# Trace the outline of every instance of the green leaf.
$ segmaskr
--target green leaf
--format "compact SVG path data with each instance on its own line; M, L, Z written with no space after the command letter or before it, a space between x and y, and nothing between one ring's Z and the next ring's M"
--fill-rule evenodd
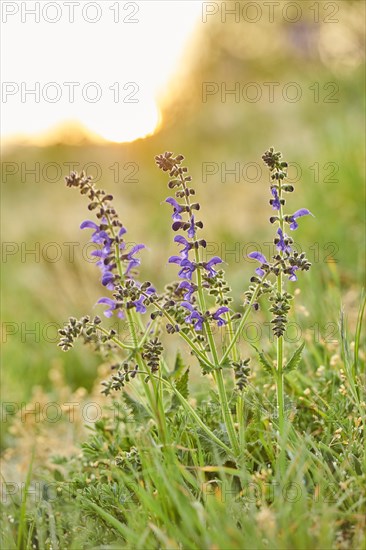
M189 394L188 384L189 376L189 367L184 373L177 381L175 385L176 388L185 399L187 399Z
M183 396L186 400L189 394L188 384L189 376L189 368L187 368L187 369L181 377L176 381L175 386L175 387L182 396ZM174 394L172 400L170 408L168 412L172 412L174 410L180 405L181 405L181 402L176 394Z
M131 413L133 417L133 419L137 422L143 421L150 417L150 415L146 408L139 402L134 399L129 395L125 392L123 397L126 404L131 410Z
M181 355L179 351L178 350L175 361L174 368L170 375L173 379L177 379L179 377L185 366L184 362Z
M286 373L296 369L300 362L302 354L303 349L305 345L304 341L294 353L290 360L289 360L284 368L284 372Z
M261 351L259 351L253 344L252 346L255 350L257 353L260 364L262 365L266 372L270 373L268 374L273 374L273 368L272 364L268 361L264 354L263 350Z

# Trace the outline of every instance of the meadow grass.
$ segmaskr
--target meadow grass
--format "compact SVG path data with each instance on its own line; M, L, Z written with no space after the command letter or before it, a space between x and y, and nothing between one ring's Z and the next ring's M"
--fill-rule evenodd
M83 455L69 459L55 458L52 472L44 470L42 477L42 496L19 499L19 494L5 507L2 540L2 548L176 548L299 549L362 548L365 543L365 453L363 434L365 428L364 361L360 348L365 301L362 297L355 334L348 335L344 317L340 321L341 338L338 347L322 344L308 343L302 368L286 376L287 408L290 419L285 442L286 451L285 470L281 468L277 442L277 420L274 411L275 395L271 378L257 368L245 396L246 432L241 455L236 461L221 448L213 443L168 392L164 392L164 407L166 411L166 443L162 445L157 422L151 417L146 402L135 400L141 389L137 383L136 394L127 393L123 400L117 399L113 411L97 422L90 437L83 445ZM212 390L196 402L195 409L209 429L225 441L225 432L221 423L216 392ZM24 495L31 482L31 466Z

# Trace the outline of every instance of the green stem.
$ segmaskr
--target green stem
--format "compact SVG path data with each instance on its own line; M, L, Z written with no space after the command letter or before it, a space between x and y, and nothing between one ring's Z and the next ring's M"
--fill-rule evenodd
M129 346L120 341L118 338L114 337L113 337L111 338L110 338L117 346L124 350L134 350L137 349L133 346ZM103 328L102 326L98 325L96 326L97 330L98 330L107 336L109 336L109 331Z
M285 443L284 439L285 431L285 408L284 385L283 365L284 345L283 335L277 338L276 348L277 346L277 371L276 382L277 404L277 410L279 434L279 464L281 475L284 475L285 463L284 464L285 453L284 455L285 449L284 450ZM277 290L282 296L283 290L283 281L282 270L281 267L277 278ZM279 224L283 234L284 234L284 228L283 209L280 201L279 218ZM281 180L279 180L278 196L281 202L282 195ZM280 251L280 256L283 257L283 250Z
M281 441L282 443L284 432L285 413L284 408L284 398L283 359L283 338L282 336L277 339L277 389L277 411L279 427L279 432Z
M215 435L207 426L201 419L197 414L193 408L188 402L174 386L174 385L166 380L159 378L162 383L170 387L170 388L176 395L181 402L183 406L189 413L195 421L206 434L213 441L222 448L229 454L232 455L232 450Z
M254 292L250 301L247 305L247 308L241 319L236 331L230 342L230 343L225 352L219 364L223 365L236 343L236 342L239 337L243 327L251 311L252 306L264 281L265 281L266 275L257 286Z
M213 373L213 377L217 385L221 408L224 420L231 446L236 457L240 454L240 449L232 415L229 407L222 370L219 366L219 359L215 342L209 323L206 321L204 324L205 330L209 343L214 363L216 368ZM206 307L205 298L203 293L201 271L199 267L197 269L197 281L199 302L202 313L206 312ZM200 262L199 254L197 248L195 248L195 255L196 263Z
M239 446L232 415L230 410L226 392L225 387L222 369L217 369L213 374L215 380L217 385L221 406L222 411L230 442L235 456L239 456L240 452L240 446Z

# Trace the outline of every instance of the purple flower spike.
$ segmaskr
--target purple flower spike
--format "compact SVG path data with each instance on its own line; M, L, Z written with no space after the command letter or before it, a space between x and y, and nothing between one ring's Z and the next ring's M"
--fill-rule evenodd
M275 210L280 210L281 206L279 197L278 192L276 187L272 187L271 190L272 195L274 198L272 201L272 208Z
M295 230L298 228L298 224L295 220L298 218L308 215L314 216L313 215L309 210L302 208L304 209L300 209L297 211L291 216L290 215L290 220L292 223L290 224L290 228L291 230Z
M229 311L229 308L225 306L221 306L212 316L214 320L215 319L217 321L217 325L220 327L226 324L227 322L226 320L221 317L221 315Z

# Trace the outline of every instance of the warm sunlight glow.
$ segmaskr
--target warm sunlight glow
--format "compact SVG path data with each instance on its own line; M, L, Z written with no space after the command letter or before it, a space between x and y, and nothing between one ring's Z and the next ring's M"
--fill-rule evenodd
M114 142L132 141L153 133L160 123L158 93L176 71L185 46L201 14L201 1L95 2L2 2L2 42L7 48L2 47L2 118L1 129L4 140L26 139L34 143L44 143L55 138L58 128L64 128L68 121L85 129L85 134L93 140L97 137Z

